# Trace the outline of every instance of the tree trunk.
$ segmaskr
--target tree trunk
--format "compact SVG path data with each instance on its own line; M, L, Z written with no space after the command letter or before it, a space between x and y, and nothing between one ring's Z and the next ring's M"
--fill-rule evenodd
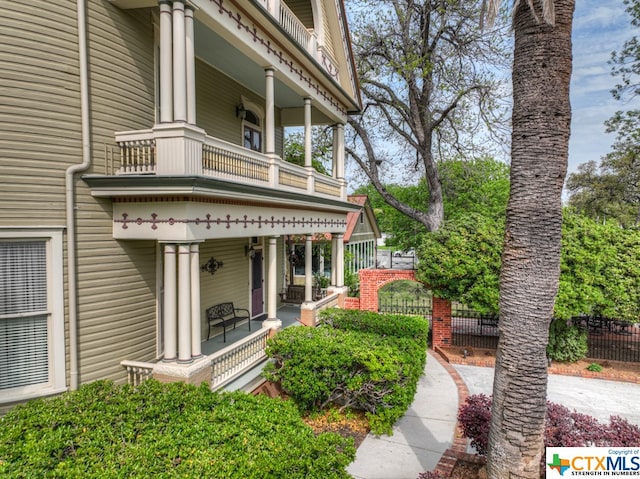
M575 0L555 0L555 26L543 22L542 1L534 0L535 16L526 2L520 2L514 14L515 47L512 77L513 89L511 186L507 212L500 284L500 334L495 372L487 470L490 478L522 477L538 478L543 450L544 421L546 408L547 373L546 346L559 280L562 213L561 196L567 165L571 115L569 91L572 64L571 47L571 27Z

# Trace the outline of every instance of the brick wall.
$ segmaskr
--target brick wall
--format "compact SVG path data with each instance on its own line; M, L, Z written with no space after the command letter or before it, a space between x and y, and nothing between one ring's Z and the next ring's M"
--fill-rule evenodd
M412 270L397 270L375 269L363 269L359 271L360 285L360 309L370 311L378 311L378 290L386 284L398 280L407 280L416 281L415 272Z
M378 290L385 285L391 282L399 280L407 280L416 281L415 272L411 270L363 269L359 271L360 287L360 298L345 298L344 309L357 309L369 311L378 311ZM433 302L432 327L432 346L434 349L442 347L448 347L452 345L451 305L450 301L434 297Z

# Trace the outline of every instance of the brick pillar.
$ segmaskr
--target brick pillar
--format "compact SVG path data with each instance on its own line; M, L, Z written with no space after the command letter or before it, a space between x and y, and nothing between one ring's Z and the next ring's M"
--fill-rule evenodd
M378 277L381 270L376 270L362 269L359 271L360 283L360 309L368 311L378 311Z
M433 310L432 315L432 348L449 347L452 345L451 303L449 300L433 297L433 302L432 306Z

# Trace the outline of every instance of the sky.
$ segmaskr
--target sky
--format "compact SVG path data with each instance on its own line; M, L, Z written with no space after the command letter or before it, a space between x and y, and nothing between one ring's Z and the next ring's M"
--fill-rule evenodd
M611 75L611 67L608 63L611 57L611 52L621 50L625 41L630 39L636 33L631 25L622 0L576 0L573 29L573 72L571 86L572 120L568 172L574 172L579 164L592 160L599 161L601 157L611 151L614 135L605 133L604 122L612 116L615 111L640 107L638 100L626 104L613 98L610 92L617 82L617 78Z

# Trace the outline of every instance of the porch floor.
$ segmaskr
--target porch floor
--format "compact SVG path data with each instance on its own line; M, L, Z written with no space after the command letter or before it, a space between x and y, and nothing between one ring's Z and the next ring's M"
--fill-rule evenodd
M221 326L216 328L211 332L215 335L208 340L202 343L201 347L203 355L210 355L225 348L257 331L261 328L264 319L257 320L253 319L250 332L246 322L238 323L234 329L232 327L226 331L226 342L223 342L223 335ZM283 328L299 325L300 311L300 305L290 304L281 306L277 311L277 318L281 320Z

